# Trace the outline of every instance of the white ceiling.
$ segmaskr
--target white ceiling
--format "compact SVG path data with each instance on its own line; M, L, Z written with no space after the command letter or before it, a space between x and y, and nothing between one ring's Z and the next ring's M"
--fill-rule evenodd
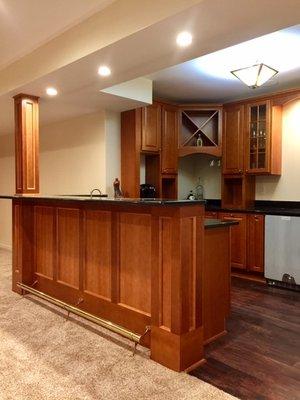
M113 0L0 0L0 69L12 62L34 50L36 48L73 26L97 12L113 2Z
M12 96L18 93L25 93L40 96L41 124L48 124L55 121L71 118L83 114L97 111L102 108L119 110L134 108L133 104L124 99L109 97L99 91L113 85L150 74L154 72L215 51L297 23L300 19L299 0L277 0L277 7L270 8L270 0L239 0L241 7L237 9L235 0L204 0L198 5L138 32L119 41L52 73L45 76L12 92L0 97L0 134L7 134L13 131L13 107ZM176 34L182 30L189 30L193 33L194 39L191 47L184 49L179 49L176 45ZM177 83L173 80L172 87L183 101L188 85L183 85L184 81L179 79ZM112 75L104 79L97 74L97 69L100 64L108 64L112 70ZM58 97L50 98L45 95L46 86L55 86L59 92ZM258 5L262 14L269 14L263 25L256 18ZM210 81L207 85L207 94L212 87ZM196 99L200 100L199 90ZM167 97L172 98L170 90ZM217 25L212 23L218 21Z
M300 35L300 25L292 27L257 38L195 59L157 72L147 77L153 81L154 91L154 96L182 103L201 102L212 102L221 103L288 89L300 87ZM249 66L261 62L267 64L280 72L274 78L261 87L254 90L249 88L230 73L230 71Z

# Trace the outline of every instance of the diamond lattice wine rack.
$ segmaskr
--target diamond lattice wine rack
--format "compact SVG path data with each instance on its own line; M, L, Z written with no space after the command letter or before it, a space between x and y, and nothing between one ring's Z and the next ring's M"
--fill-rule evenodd
M199 105L194 105L190 106L181 106L181 123L179 135L179 156L182 157L195 153L211 155L217 157L221 157L221 139L222 117L222 106L218 105L201 106Z

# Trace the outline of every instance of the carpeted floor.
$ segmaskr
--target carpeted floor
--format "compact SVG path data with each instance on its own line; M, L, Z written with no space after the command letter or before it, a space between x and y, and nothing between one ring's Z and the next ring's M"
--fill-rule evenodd
M42 400L46 399L73 400L108 400L112 399L121 400L129 399L200 400L234 399L235 398L206 383L184 373L179 374L171 371L150 360L148 350L140 348L136 356L132 356L130 342L78 318L64 319L65 313L53 306L41 302L29 297L23 298L11 292L11 253L0 249L0 400Z

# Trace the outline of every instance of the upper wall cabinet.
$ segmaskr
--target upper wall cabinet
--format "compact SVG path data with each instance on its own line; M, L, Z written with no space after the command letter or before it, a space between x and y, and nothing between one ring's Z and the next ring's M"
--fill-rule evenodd
M159 152L161 147L161 105L156 103L155 104L142 108L142 131L141 150L147 152Z
M223 116L223 138L222 142L223 154L223 174L243 174L244 170L244 106L239 104L224 107Z
M246 173L251 174L258 174L281 175L281 133L282 107L278 105L274 105L269 99L265 101L250 103L246 105L246 119L245 140L246 144L245 149L245 163Z
M162 174L177 174L178 170L178 138L179 116L178 108L176 106L166 105L162 105L162 141L161 164L161 170Z
M213 104L209 105L193 105L181 106L181 120L179 136L179 156L182 157L193 154L205 154L217 157L221 157L221 143L222 121L222 106Z

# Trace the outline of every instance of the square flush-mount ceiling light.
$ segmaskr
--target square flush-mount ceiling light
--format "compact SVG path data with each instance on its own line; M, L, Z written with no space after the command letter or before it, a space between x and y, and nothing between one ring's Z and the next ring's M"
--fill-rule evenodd
M249 87L253 89L261 86L273 77L278 73L278 71L262 63L248 67L235 70L230 72Z

